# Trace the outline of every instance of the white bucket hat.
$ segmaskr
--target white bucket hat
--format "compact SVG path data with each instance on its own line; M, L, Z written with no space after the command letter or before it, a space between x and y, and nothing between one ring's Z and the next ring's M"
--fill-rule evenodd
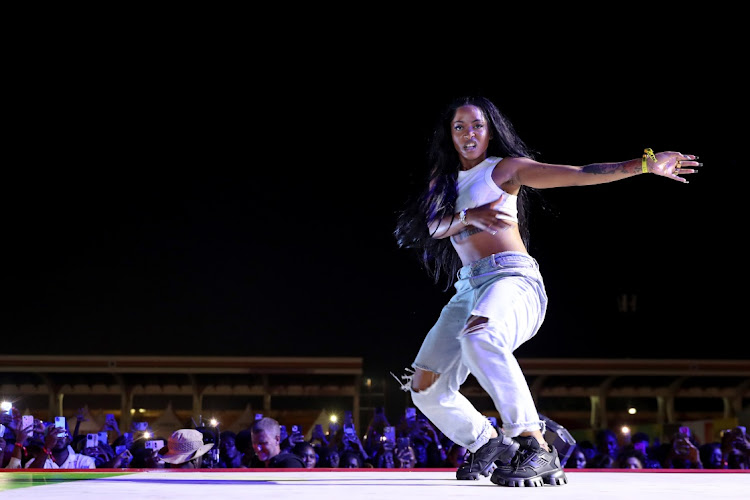
M166 462L172 464L179 464L184 463L201 456L213 447L213 443L203 444L203 435L200 431L193 429L180 429L172 433L168 440L167 448L167 452L163 454L159 453L159 456Z

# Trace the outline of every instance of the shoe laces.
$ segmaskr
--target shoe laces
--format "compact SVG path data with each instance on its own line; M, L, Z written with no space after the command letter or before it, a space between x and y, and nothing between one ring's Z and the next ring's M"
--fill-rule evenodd
M461 464L460 469L466 470L467 468L467 463L468 465L468 470L471 471L473 467L474 459L474 453L472 453L467 450L463 458L463 463Z

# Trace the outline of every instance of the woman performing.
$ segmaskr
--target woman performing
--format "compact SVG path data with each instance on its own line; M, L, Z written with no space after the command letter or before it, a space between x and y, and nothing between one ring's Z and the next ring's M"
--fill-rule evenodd
M426 188L420 197L399 216L395 233L400 248L418 248L424 266L437 282L443 273L456 277L455 292L424 340L402 387L411 393L413 402L423 414L454 442L468 449L471 454L457 471L457 479L478 479L496 465L490 481L503 486L527 486L560 485L568 483L555 449L543 439L544 423L539 417L527 383L513 352L536 334L546 316L547 296L537 261L529 255L524 206L525 190L600 184L650 173L687 183L682 175L696 173L697 156L672 152L654 153L648 148L642 158L613 163L601 163L579 166L540 163L534 160L513 127L492 102L482 97L461 98L448 107L432 136L428 156L430 171ZM491 398L502 420L501 433L458 391L471 372Z

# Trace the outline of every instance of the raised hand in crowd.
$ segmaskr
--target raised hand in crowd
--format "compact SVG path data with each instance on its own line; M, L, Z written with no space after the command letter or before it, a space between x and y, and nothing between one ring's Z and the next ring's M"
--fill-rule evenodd
M113 431L118 436L122 435L117 422L113 414L107 414L104 424L102 426L101 431Z
M682 426L679 431L674 435L664 466L666 468L702 469L703 467L700 457L699 451L696 445L691 441L691 434L688 428Z
M315 424L311 433L311 442L314 444L319 444L324 447L329 447L329 441L324 431L321 424Z

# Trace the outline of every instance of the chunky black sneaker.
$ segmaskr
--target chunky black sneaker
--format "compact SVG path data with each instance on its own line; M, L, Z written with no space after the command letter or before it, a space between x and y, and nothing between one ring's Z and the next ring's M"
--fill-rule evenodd
M522 487L526 486L531 487L543 486L547 484L552 485L563 485L568 483L567 478L560 464L557 450L549 444L551 452L540 447L536 450L530 449L522 449L513 458L509 464L498 464L490 479L493 483L503 486Z
M480 474L485 476L489 475L490 469L494 462L507 463L515 456L520 446L518 442L502 434L496 438L492 438L475 452L469 455L457 470L456 477L459 480L477 480Z

